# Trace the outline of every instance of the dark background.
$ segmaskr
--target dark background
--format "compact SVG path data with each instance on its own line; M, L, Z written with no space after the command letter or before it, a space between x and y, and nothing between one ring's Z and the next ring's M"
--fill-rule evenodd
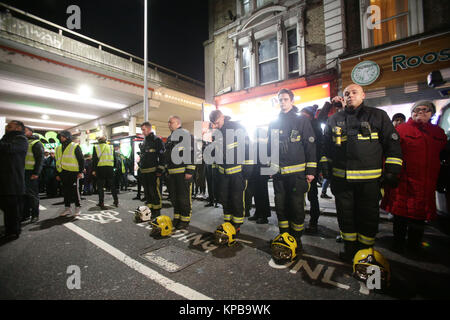
M198 80L204 81L204 53L203 42L208 39L208 0L148 0L149 11L148 16L149 31L148 36L148 60ZM144 57L144 0L119 0L115 1L105 0L2 0L2 2L64 27L72 13L65 13L70 5L78 5L81 10L81 29L74 31L142 58Z

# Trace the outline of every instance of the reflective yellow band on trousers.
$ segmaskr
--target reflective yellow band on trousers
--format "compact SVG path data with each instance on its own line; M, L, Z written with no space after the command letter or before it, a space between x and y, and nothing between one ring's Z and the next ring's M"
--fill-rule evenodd
M357 239L358 234L356 233L345 233L341 231L340 230L340 234L343 240L346 241L356 241Z
M299 224L295 224L291 222L290 225L293 230L299 232L303 230L304 230L304 224L298 225Z
M289 228L289 221L285 220L287 221L279 221L279 223L278 224L279 228Z
M374 245L375 241L375 238L371 237L367 237L361 234L358 234L358 241L366 245L370 245L368 246Z
M307 162L306 165L306 167L311 168L317 168L317 163L315 162Z
M324 156L320 159L320 162L328 162L328 158Z
M403 160L399 158L389 157L387 157L385 163L388 164L394 164L402 166L403 162Z

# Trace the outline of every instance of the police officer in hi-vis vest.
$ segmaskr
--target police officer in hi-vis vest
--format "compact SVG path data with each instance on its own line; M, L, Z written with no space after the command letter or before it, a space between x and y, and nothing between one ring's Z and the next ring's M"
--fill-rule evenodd
M92 174L97 177L97 186L99 198L99 202L97 205L103 210L107 209L104 204L104 188L106 181L111 188L111 192L114 200L114 206L118 207L119 202L118 201L117 190L114 183L114 164L117 159L112 145L106 144L107 137L103 136L98 138L98 144L94 147L93 152L93 170Z
M22 217L22 221L26 221L31 217L31 222L36 222L39 218L39 179L43 167L44 157L44 148L38 137L33 135L33 131L30 127L25 127L25 134L28 139L28 149L25 160L25 184L26 188L24 200L24 204Z
M65 209L59 216L65 216L72 213L70 208L71 202L75 202L75 215L79 215L81 209L79 189L79 180L83 177L84 163L84 159L82 151L79 145L72 142L72 137L70 131L61 131L57 136L61 143L56 149L56 162L57 174L56 179L61 182L64 195L64 201Z

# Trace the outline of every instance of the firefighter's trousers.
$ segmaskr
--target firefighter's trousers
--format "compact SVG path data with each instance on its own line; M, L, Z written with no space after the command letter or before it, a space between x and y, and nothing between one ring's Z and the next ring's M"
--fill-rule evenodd
M247 181L243 178L242 172L231 174L219 174L219 200L223 207L224 217L224 222L230 222L237 228L244 223L245 209L245 193L247 185Z
M192 190L193 178L186 180L185 177L185 173L177 173L175 174L169 174L166 179L168 185L170 197L171 202L174 209L174 219L187 223L189 223L191 219L192 213Z
M375 242L375 236L378 231L379 217L379 202L381 198L380 186L380 182L377 180L366 182L347 182L346 180L333 177L331 184L331 190L335 197L336 208L337 212L338 222L342 238L347 244L354 243L360 248L365 248L372 247Z
M150 208L152 213L152 217L160 216L160 212L162 205L162 199L159 186L160 182L160 178L156 176L155 172L150 173L142 173L141 178L142 176L142 185L143 185L146 202L146 205Z
M298 174L282 175L278 174L273 177L273 182L275 197L275 206L280 233L288 232L297 240L299 240L303 233L305 216L304 206L305 202L305 195L308 191L308 184L305 178L304 174Z

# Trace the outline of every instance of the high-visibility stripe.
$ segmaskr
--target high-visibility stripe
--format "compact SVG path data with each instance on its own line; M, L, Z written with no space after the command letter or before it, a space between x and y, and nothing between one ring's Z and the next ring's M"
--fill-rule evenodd
M345 170L336 168L333 168L333 176L335 176L341 178L345 178Z
M187 165L186 169L191 170L195 170L196 169L195 165Z
M306 167L311 168L317 168L317 163L315 162L307 162L306 165Z
M222 166L218 166L220 174L226 174L228 175L237 173L242 171L242 165L239 165L234 167L228 168L223 168Z
M156 167L153 167L149 168L141 168L141 173L149 173L156 172Z
M347 179L355 180L366 179L373 179L381 177L382 171L382 169L377 169L373 170L348 170L346 171Z
M320 162L328 162L328 158L324 156L322 156L322 159L321 157Z
M345 233L341 231L340 232L341 236L344 241L356 241L357 239L358 234L356 233Z
M161 170L165 170L166 167L161 165L160 164L157 168Z
M175 212L174 217L174 219L180 219L181 215L180 214L176 214Z
M282 228L289 228L289 221L279 221L278 224L279 227Z
M341 137L337 137L340 138L341 142L346 142L347 140L347 136L339 136ZM333 136L332 138L333 142L337 142L335 141L337 140L336 137Z
M174 174L184 173L186 169L186 167L182 167L178 168L168 169L169 175Z
M233 216L226 214L228 215L224 215L224 221L228 221L227 222L231 221L232 217Z
M186 222L190 222L191 218L191 216L181 216L181 221Z
M389 157L387 157L385 163L388 164L394 164L402 166L403 162L403 160L399 158Z
M303 230L304 230L304 224L298 225L299 224L295 224L291 222L290 225L293 230L299 232Z
M281 174L287 174L292 173L305 171L305 168L306 164L304 163L302 164L300 164L292 166L281 167L280 170Z
M233 222L237 224L242 224L244 221L244 217L237 217L233 216L232 219Z
M375 241L375 238L371 237L367 237L361 234L358 234L358 241L366 245L370 245L368 246L374 245Z
M253 165L254 164L254 160L245 160L244 163L246 165Z

